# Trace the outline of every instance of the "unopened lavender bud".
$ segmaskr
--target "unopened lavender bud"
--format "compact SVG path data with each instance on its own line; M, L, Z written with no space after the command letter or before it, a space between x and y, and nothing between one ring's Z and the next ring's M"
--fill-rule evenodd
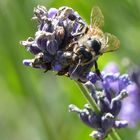
M74 112L78 113L81 120L87 125L93 128L95 124L95 123L99 122L97 120L97 118L93 119L93 117L97 117L96 116L96 114L92 116L92 121L89 115L89 111L86 109L80 110L82 109L80 109L76 106L72 104L70 105L69 106L69 110L70 112Z
M130 80L129 75L128 74L124 74L122 75L121 75L119 79L120 86L123 90L123 87L125 87L132 83Z
M93 137L91 138L96 138L98 140L102 140L104 138L105 134L102 130L100 131L93 131L89 136Z
M102 113L105 113L110 112L110 102L107 97L102 97L104 98L98 98L97 103Z
M40 31L42 32L37 32L36 35L36 42L39 48L43 51L47 50L46 49L46 44L48 39L46 33L47 32Z
M81 108L80 110L76 105L72 104L70 104L69 107L69 111L71 112L75 112L80 113L81 112Z
M35 55L41 52L41 50L36 46L31 46L27 48L27 52L28 51Z
M30 37L25 41L20 41L20 44L26 47L28 47L32 45L34 40L34 39Z
M32 66L32 64L34 61L34 59L24 59L23 62L24 65L28 66Z
M47 52L46 51L44 56L43 54L43 61L47 63L51 62L53 60L53 56Z
M90 126L89 124L89 126L93 128L97 129L101 128L101 115L96 113L92 111L90 111L90 114L88 119L89 121Z
M102 91L103 87L102 85L102 81L100 80L98 80L94 85L96 90Z
M53 65L52 68L54 71L60 71L62 68L61 64L57 64L57 63Z
M112 103L111 101L110 110L111 114L112 114L116 117L119 113L121 109L122 105L121 101L113 101Z
M127 97L128 97L128 93L125 89L121 91L119 95L121 97L117 97L121 100L122 100Z
M73 26L73 29L71 35L72 33L72 36L76 35L76 32L79 25L76 21ZM75 34L74 35L74 33L75 33Z
M48 40L46 46L47 44L46 48L49 53L53 55L56 54L56 53L58 49L58 45L56 40Z
M37 31L35 36L36 36L35 40L36 39L37 44L39 48L43 50L43 51L47 49L47 41L52 40L56 39L55 38L54 34L49 32L42 31L38 31L38 33Z
M128 96L128 94L126 90L125 89L123 90L118 94L120 95L118 95L112 99L112 103L115 101L120 101Z
M122 120L118 121L115 121L114 123L114 127L117 128L124 128L128 126L128 121Z
M106 113L106 114L102 116L102 118L101 122L102 128L104 131L105 132L109 132L107 131L111 130L112 127L114 123L114 116L110 113Z
M87 78L91 83L95 84L99 79L99 77L97 76L98 75L92 72L90 72L88 76L87 74Z
M95 91L94 86L89 80L88 82L87 82L84 84L90 93L94 91Z
M119 95L118 95L111 100L110 109L111 109L111 113L115 116L117 116L119 113L121 109L122 105L121 100L128 96L127 92L125 91L127 90L122 90Z
M58 11L59 10L55 8L51 8L49 9L47 14L48 18L52 18L50 19L54 18Z
M51 24L52 23L47 22L49 23L45 23L44 25L44 23L39 26L39 30L47 32L51 32L52 31Z
M89 116L87 111L82 110L79 114L80 118L82 121L84 123L90 127L92 127L92 125L89 121Z
M94 85L89 81L84 84L88 90L92 98L97 102L97 98L96 93L94 87Z
M47 11L46 7L38 5L35 9L34 7L34 11L35 17L34 15L33 19L37 19L39 22L43 20L47 15Z

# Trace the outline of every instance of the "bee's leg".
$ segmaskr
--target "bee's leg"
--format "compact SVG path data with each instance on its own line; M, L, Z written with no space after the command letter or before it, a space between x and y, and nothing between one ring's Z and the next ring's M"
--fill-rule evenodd
M98 65L96 60L95 63L95 71L97 75L97 77L98 75L101 80L102 81L103 81L102 76L99 69L98 70Z
M86 26L85 25L80 19L79 21L77 21L80 25L81 23L81 25L78 30L79 31L84 32L84 34L87 33L87 32L89 28Z
M81 19L76 19L75 22L79 24L77 28L75 33L72 33L72 36L75 37L82 36L87 33L87 32L89 28L83 23Z
M75 41L71 43L70 44L66 49L66 51L73 51L75 50L73 49L78 47L78 43L79 42Z
M86 27L81 27L78 31L77 33L73 33L72 36L74 37L83 36L88 30L88 28ZM81 31L80 32L80 30L81 30Z

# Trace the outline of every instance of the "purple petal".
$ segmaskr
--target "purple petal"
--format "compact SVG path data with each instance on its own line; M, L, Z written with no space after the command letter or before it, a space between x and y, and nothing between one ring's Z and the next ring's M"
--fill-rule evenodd
M119 121L115 121L114 126L116 128L123 128L128 126L128 122L124 120L122 121L123 120Z
M104 89L108 92L112 92L112 91L117 94L118 92L119 94L119 84L117 76L116 76L113 74L109 73L109 74L104 75L103 80L103 85Z
M125 88L131 83L129 78L128 74L123 74L125 75L120 76L119 80L119 84L120 90L124 89Z
M105 67L103 71L105 71L107 73L118 73L119 71L117 64L113 62L109 62L111 63L108 63Z
M39 36L41 37L37 38L37 41L36 39L38 47L42 50L45 50L46 48L46 46L47 38L42 36L43 37Z
M60 71L62 68L63 67L59 64L54 64L56 65L52 66L52 69L55 71Z
M47 44L47 51L51 54L53 55L56 54L57 50L58 50L58 45L56 40L50 40L52 41L48 40L46 46Z
M43 61L45 61L47 63L51 62L53 60L53 56L51 55L47 52L45 54L44 52Z
M46 23L41 27L42 32L43 31L50 32L52 32L52 29L50 24Z
M102 116L101 121L102 129L106 132L108 132L112 127L114 123L114 116L110 113L106 113L106 114Z
M97 115L97 114L93 112L92 115L89 115L89 113L87 109L83 109L79 114L80 115L80 119L87 125L90 127L95 128L100 128L101 119L100 115Z
M72 34L73 32L74 34L77 30L79 24L76 22L75 23L73 26Z
M101 80L98 78L100 77L96 75L98 74L91 72L87 75L87 78L90 82L94 84L99 80Z
M48 18L52 18L50 19L54 18L54 17L58 11L58 9L54 8L50 8L48 12Z
M125 99L123 100L122 105L121 111L119 115L120 118L128 121L129 122L129 126L131 127L135 127L137 123L140 119L140 110L139 105L140 107L139 99L140 93L139 88L134 84L130 84L132 85L129 85L126 89L129 94L129 96Z
M23 62L23 64L27 66L31 66L34 60L32 59L24 59Z
M41 52L42 51L38 48L36 47L38 46L31 46L27 48L28 51L35 55Z

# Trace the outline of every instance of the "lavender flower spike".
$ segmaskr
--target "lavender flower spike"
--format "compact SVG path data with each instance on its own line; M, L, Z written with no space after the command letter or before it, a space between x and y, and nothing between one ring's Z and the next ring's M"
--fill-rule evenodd
M32 63L35 61L32 59L24 59L23 62L24 65L28 66L32 66Z
M122 89L123 87L127 87L124 89L127 91L128 95L128 97L124 99L122 103L120 112L118 116L120 116L118 117L125 120L130 123L127 124L125 121L120 123L120 122L115 123L116 127L121 127L127 125L130 127L136 127L138 123L139 121L140 123L140 102L139 104L140 96L140 84L139 79L140 75L140 71L139 67L131 67L129 74L130 78L130 79L129 79L128 75L123 75L118 77L120 77L119 80L120 86L118 86ZM111 62L113 63L109 63L105 68L104 70L107 74L108 71L114 74L116 73L119 73L118 67L115 63ZM134 82L130 82L130 80L131 79ZM115 73L114 72L115 69Z
M118 119L118 115L120 112L122 106L122 102L128 95L127 87L131 85L132 85L132 83L129 78L128 75L125 74L121 75L118 73L114 74L112 73L108 73L102 72L103 81L100 80L95 73L90 72L87 78L89 78L89 81L84 84L92 98L94 99L100 111L99 112L95 112L90 106L84 106L84 109L80 109L74 105L70 105L69 107L71 112L75 112L78 113L79 116L83 123L84 123L90 127L94 128L95 130L89 135L92 137L98 139L102 139L106 137L108 135L112 128L123 128L127 126L128 124L129 123L125 120L120 120Z
M89 28L88 26L79 14L71 8L69 7L64 6L59 8L60 9L52 8L51 8L47 10L46 7L42 6L37 6L34 10L34 15L33 19L37 20L38 22L38 29L35 34L35 38L29 37L26 41L22 41L21 44L30 52L34 55L35 55L34 59L29 64L27 61L23 61L26 66L30 66L34 68L42 69L46 71L50 70L58 72L57 73L57 75L65 75L71 78L82 82L87 82L86 75L90 70L93 65L93 61L89 64L82 66L79 67L77 64L79 60L79 55L75 53L73 53L75 47L73 46L78 39L82 36L84 31Z

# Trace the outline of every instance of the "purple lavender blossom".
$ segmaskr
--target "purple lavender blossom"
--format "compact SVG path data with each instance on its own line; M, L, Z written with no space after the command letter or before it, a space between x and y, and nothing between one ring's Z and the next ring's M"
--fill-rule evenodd
M56 71L60 71L62 68L61 64L57 63L55 63L52 67L53 70Z
M96 75L98 74L91 72L89 72L87 76L87 78L90 82L94 84L99 80L100 80L99 76Z
M70 105L69 108L71 112L75 112L79 114L80 119L87 125L95 129L90 135L90 136L95 138L98 139L102 139L106 137L113 127L114 128L123 128L127 126L128 124L126 120L118 120L118 114L120 113L122 106L122 100L128 96L129 86L132 86L132 82L131 82L129 77L125 74L121 75L116 71L114 71L118 73L108 73L102 72L102 82L101 79L94 73L90 72L87 76L87 77L89 81L84 84L88 90L91 96L95 101L100 111L98 113L91 109L90 106L85 105L84 109L80 109L74 105Z
M139 79L140 73L139 68L132 68L130 72L129 73L130 79L134 82L130 84L129 85L129 81L128 77L127 79L128 75L124 75L120 77L120 83L121 83L119 87L122 88L126 86L126 88L124 89L126 89L128 93L128 97L123 100L121 109L119 114L119 118L123 119L128 121L129 127L136 127L137 124L140 120L140 101L139 103L140 97L140 87L139 89L140 85ZM111 71L109 72L113 73L117 73L119 72L118 69L117 65L115 63L111 63L111 66L110 64L106 66L105 71L106 72L108 72L109 68ZM111 68L110 67L110 66L114 68L113 69Z
M25 59L24 61L23 59L23 64L27 66L31 66L33 62L33 60L31 59Z
M90 90L91 95L95 100L97 104L101 110L101 112L105 113L109 112L116 117L120 111L122 103L121 104L121 100L127 96L127 89L126 91L127 86L131 84L130 79L128 77L124 77L128 79L126 80L119 80L122 79L123 75L121 76L120 76L113 74L104 74L103 79L103 81L99 81L99 80L94 83L95 87L95 89L94 89ZM119 86L120 84L125 85L120 87ZM90 84L93 82L91 81L89 82L91 82ZM95 90L99 90L98 92ZM94 73L93 76L95 77ZM93 79L91 77L89 78ZM86 84L85 84L86 86L88 85ZM95 91L93 92L92 90L93 90ZM91 73L89 74L91 75Z
M81 35L82 30L89 27L88 26L80 16L80 15L71 8L65 6L58 9L54 8L50 8L48 11L44 6L37 6L34 10L34 15L33 19L37 20L39 24L34 38L29 37L26 41L22 41L21 43L27 50L28 51L35 55L35 58L30 60L25 59L23 62L26 66L30 66L34 68L43 69L46 71L51 70L56 71L58 75L66 75L73 79L78 80L84 82L88 79L86 79L87 72L88 74L90 70L93 65L93 63L83 66L78 66L78 62L73 62L73 50L72 48L67 50L71 43L78 39Z
M58 11L58 9L54 8L50 8L48 11L48 16L47 14L48 18L53 19L57 13Z
M112 62L110 62L105 66L103 71L107 73L118 73L119 71L119 69L116 63Z
M56 53L58 49L58 45L56 40L55 39L53 40L48 40L46 44L47 46L47 51L52 55L56 54Z
M120 114L119 113L120 118L122 118L128 121L129 121L129 126L132 127L136 127L136 126L140 120L140 90L139 86L140 88L140 83L139 79L140 75L139 67L135 67L135 68L133 67L130 72L129 74L131 79L132 79L133 83L133 84L127 87L127 90L129 94L128 98L125 99L122 105L122 108Z
M129 94L129 96L123 101L121 110L119 116L119 117L128 121L129 122L129 126L132 127L136 127L137 122L139 122L140 120L140 106L139 99L140 93L139 89L135 83L132 84L134 85L129 85L127 88L127 90Z

